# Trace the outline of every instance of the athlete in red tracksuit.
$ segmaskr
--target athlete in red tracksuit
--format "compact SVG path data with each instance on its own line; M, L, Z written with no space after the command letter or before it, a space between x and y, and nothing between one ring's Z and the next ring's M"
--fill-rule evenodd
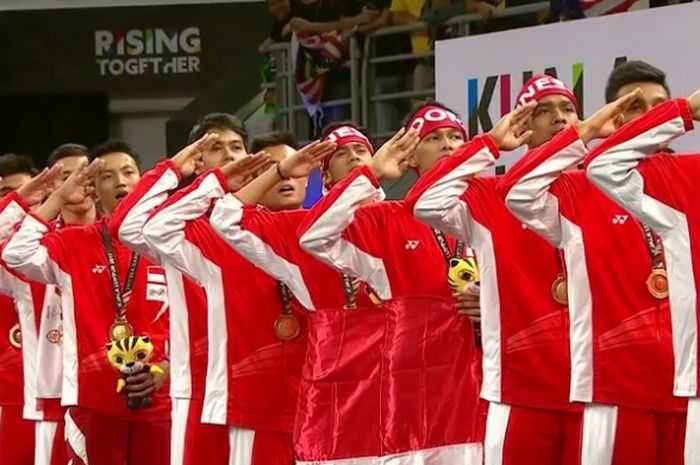
M636 94L630 94L604 108L585 121L561 130L552 140L548 150L537 150L525 155L503 178L499 187L509 209L536 232L564 251L568 284L572 367L571 401L585 402L581 454L583 465L634 464L683 464L686 400L673 396L673 362L671 328L668 299L648 282L656 273L657 244L653 231L637 221L592 185L583 170L575 169L587 153L586 142L605 134L607 123L620 115L633 101Z
M367 283L382 301L387 321L387 349L381 369L385 402L390 408L383 416L386 423L383 440L387 453L410 452L415 463L481 463L483 434L478 397L479 376L472 372L476 355L472 325L456 313L447 275L451 259L460 255L463 249L415 220L406 210L402 202L366 202L376 199L379 186L373 171L380 176L400 174L407 153L389 148L386 152L380 150L371 165L355 169L348 177L333 187L323 200L313 207L299 229L300 241L303 248L322 261ZM467 136L458 119L452 112L436 104L431 109L424 108L428 120L436 120L440 129L437 144L452 148L461 144ZM409 156L408 163L422 171L429 168L442 153L438 151Z
M507 121L503 120L488 134L480 136L440 161L416 182L405 198L406 206L418 219L463 241L475 249L481 275L480 291L484 381L480 396L490 402L485 441L485 464L490 465L532 463L552 465L578 463L582 407L569 402L570 367L568 331L569 327L563 264L559 252L510 213L495 189L500 176L477 176L480 172L493 167L501 152L495 139L501 138ZM538 90L522 102L536 101L539 106L548 106L549 113L537 117L549 119L576 119L576 98L561 82L548 76L535 76L524 88L523 96L532 85ZM538 150L549 150L545 142ZM549 127L544 127L544 133L549 136ZM531 116L521 112L520 119Z
M133 192L120 202L109 220L110 232L121 242L164 268L167 282L170 318L170 392L172 404L171 465L189 465L203 463L211 465L229 465L229 430L228 426L201 423L207 366L207 312L205 290L166 261L161 261L160 256L145 243L143 228L151 213L167 199L170 193L176 190L184 179L192 175L195 170L204 170L219 166L231 160L240 160L248 155L245 149L246 135L244 125L228 114L207 114L194 128L189 138L194 141L171 159L159 163L142 177Z
M160 256L162 261L174 267L203 287L207 298L207 331L209 344L202 421L219 425L227 425L228 444L212 444L212 453L234 464L289 464L293 461L291 436L298 389L298 381L306 344L303 321L303 312L296 302L288 301L274 280L229 248L212 230L207 216L212 200L224 195L230 188L222 170L216 169L205 172L193 184L170 197L145 224L143 231L147 244ZM290 340L275 333L274 323L283 311L302 319L299 337ZM257 167L264 157L254 156L243 159ZM232 163L221 168L231 175Z
M381 423L382 410L379 369L386 338L384 321L385 315L372 302L366 286L322 263L301 249L295 232L307 214L306 210L273 211L256 205L272 193L286 189L293 184L299 184L302 191L307 176L318 160L307 149L299 152L280 153L272 159L280 164L271 168L235 194L227 194L217 202L211 216L212 226L230 246L275 278L286 284L298 301L308 309L309 345L302 375L294 435L296 459L303 463L326 463L330 461L351 461L358 464L376 463L383 450ZM351 171L352 167L368 163L375 152L367 137L356 128L346 123L338 123L325 129L324 142L334 148L332 155L322 158L322 177L327 188Z
M60 405L62 368L60 297L57 287L24 280L4 266L0 268L0 291L13 298L19 318L23 363L24 401L23 419L35 421L35 448L32 463L39 465L61 464L66 462L66 451L64 440L63 410ZM2 228L0 235L5 236L9 230L21 222L29 210L27 202L42 201L47 189L61 172L61 167L57 166L38 175L17 191L11 193L0 202L0 224ZM71 211L62 210L63 222L74 224L93 222L95 215L94 202L90 201L85 205ZM14 450L21 450L15 441L12 446Z
M664 247L664 262L668 283L675 366L674 394L689 398L685 446L685 463L700 463L700 401L698 397L698 372L697 325L699 310L696 291L700 286L700 256L694 249L700 223L695 203L698 190L697 181L700 174L700 153L675 153L658 149L694 128L693 120L700 118L700 92L687 99L674 99L658 105L642 116L621 127L588 155L586 161L588 178L612 199L638 219L657 231Z
M126 309L126 318L137 335L149 335L154 347L153 363L159 363L163 356L168 335L167 299L163 298L162 270L142 258L137 263L128 249L116 241L107 242L106 222L102 220L93 225L70 227L50 232L48 222L55 218L64 205L87 201L86 185L100 172L94 188L107 214L138 180L138 169L130 148L124 144L108 144L92 152L96 159L90 167L79 170L58 188L37 211L26 216L18 232L13 235L3 251L2 256L7 265L30 279L58 286L62 297L63 327L63 371L62 404L70 407L66 416L66 437L69 448L69 459L76 463L94 463L117 465L142 463L145 456L152 464L165 465L169 464L169 426L170 404L167 394L157 389L166 381L164 376L155 377L149 373L127 377L126 393L137 396L153 395L153 406L133 411L126 407L125 396L116 394L116 385L120 375L108 362L105 347L117 314L115 305L116 295L108 264L107 244L111 244L121 290L129 268L136 262L132 291Z
M35 447L35 423L23 417L23 356L20 323L12 295L0 294L0 367L0 439L0 454L9 465L28 465L33 463ZM21 200L16 190L31 182L33 166L30 159L28 163L19 156L9 154L1 157L2 165L2 175L10 179L0 179L0 198L5 206L3 213L4 220L0 225L0 238L6 240L14 225L24 216L24 210L20 204ZM37 204L43 199L37 199ZM47 176L45 171L42 175Z

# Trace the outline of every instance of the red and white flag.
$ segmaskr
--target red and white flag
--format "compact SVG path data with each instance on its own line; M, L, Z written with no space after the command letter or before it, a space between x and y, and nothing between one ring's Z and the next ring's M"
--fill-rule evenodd
M294 62L295 81L303 102L310 116L314 116L320 107L324 92L328 71L340 65L348 55L348 39L336 31L319 34L293 33L291 44L291 58Z

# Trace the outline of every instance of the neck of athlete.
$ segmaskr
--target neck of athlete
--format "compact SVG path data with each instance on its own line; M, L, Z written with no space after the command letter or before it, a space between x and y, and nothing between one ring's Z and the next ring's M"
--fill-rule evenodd
M94 223L96 219L96 209L93 205L91 208L83 212L79 213L72 212L65 209L61 209L61 217L64 223L66 224L85 225L89 225Z

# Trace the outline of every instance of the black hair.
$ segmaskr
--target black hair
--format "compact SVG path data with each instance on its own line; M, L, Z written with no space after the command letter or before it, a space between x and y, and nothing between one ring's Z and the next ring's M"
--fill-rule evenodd
M128 143L122 140L110 140L99 145L91 150L88 155L89 161L91 162L97 158L110 154L120 152L125 153L133 158L137 167L140 167L140 156L136 150Z
M369 134L365 128L361 127L352 121L347 120L343 121L333 122L328 124L322 129L320 137L321 140L325 139L330 133L339 128L345 126L349 126L355 129L364 135L368 140L372 140Z
M650 82L658 84L662 86L670 97L670 90L666 80L666 74L661 70L646 62L637 60L633 60L619 65L612 71L608 79L605 92L605 97L607 104L617 99L619 90L626 85L636 82Z
M25 155L9 153L0 156L0 177L5 177L17 174L27 174L33 176L39 172L31 158Z
M414 103L411 108L410 112L405 116L401 123L402 126L406 127L416 114L426 106L436 106L448 111L452 113L461 119L459 113L454 110L446 105L433 99L429 98L422 101Z
M193 127L188 138L189 143L196 141L212 130L230 130L241 136L243 142L247 147L248 139L248 133L244 123L234 115L226 113L210 113L203 116Z
M56 164L60 160L68 157L77 156L88 156L88 149L85 145L71 143L67 143L61 145L54 149L48 157L47 161L47 165L50 167Z
M251 147L251 153L256 153L268 147L282 145L286 145L291 147L296 150L299 148L297 140L291 133L287 132L274 131L259 135L252 140Z

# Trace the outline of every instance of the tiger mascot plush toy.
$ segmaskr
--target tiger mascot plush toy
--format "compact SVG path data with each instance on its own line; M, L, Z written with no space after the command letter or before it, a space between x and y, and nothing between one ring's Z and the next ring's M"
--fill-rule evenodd
M480 281L480 274L474 259L471 256L466 258L452 258L450 261L450 265L448 273L448 280L451 287L454 291L462 294L466 292L468 288L479 285ZM478 288L476 288L473 293L478 294Z
M110 364L120 372L121 376L117 383L117 393L121 393L126 384L126 377L146 371L152 374L163 374L164 372L160 367L148 364L153 352L153 345L147 336L129 336L111 342L106 345L108 359ZM148 407L152 404L152 398L148 396L140 398L127 397L126 401L128 408L133 410L138 408L139 406Z

